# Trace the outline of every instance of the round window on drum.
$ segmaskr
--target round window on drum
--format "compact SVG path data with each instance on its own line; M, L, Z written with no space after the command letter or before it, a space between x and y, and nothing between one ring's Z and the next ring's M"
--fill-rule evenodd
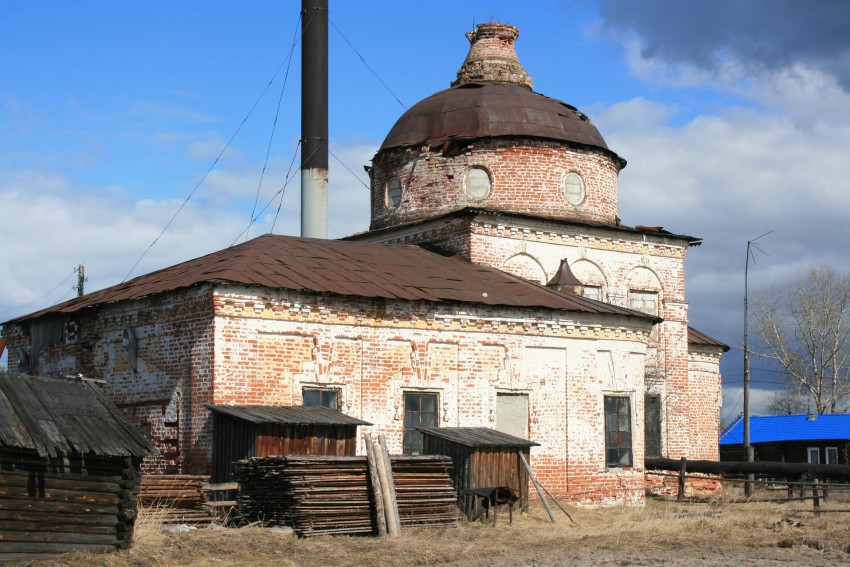
M388 183L386 187L386 193L385 200L388 207L393 209L399 206L402 195L402 184L398 178L392 178Z
M485 167L476 166L468 169L464 178L464 189L468 196L477 199L482 199L488 196L492 184L489 172Z
M585 194L584 181L580 174L576 172L570 172L563 178L562 186L564 195L569 202L574 205L577 205L583 201Z

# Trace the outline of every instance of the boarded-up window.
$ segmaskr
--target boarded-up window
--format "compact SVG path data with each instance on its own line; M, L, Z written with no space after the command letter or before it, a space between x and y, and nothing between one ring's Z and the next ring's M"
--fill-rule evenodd
M626 397L605 396L604 401L605 425L606 467L632 467L632 431L631 422L630 399Z
M423 434L417 428L437 427L437 395L433 393L413 393L409 392L404 394L404 404L405 408L404 421L403 452L409 455L421 455Z
M336 410L339 410L339 391L335 389L304 388L302 391L303 403L304 406L321 406Z
M629 293L629 307L634 310L653 315L658 315L658 296L657 292L651 291L631 290Z
M583 292L584 297L585 297L599 301L602 301L602 291L601 286L589 285L585 285Z
M497 397L496 426L497 430L526 440L528 433L528 396L524 394L503 394L499 393Z
M645 397L645 456L650 457L662 457L662 444L661 427L662 423L661 397L658 395L647 394Z

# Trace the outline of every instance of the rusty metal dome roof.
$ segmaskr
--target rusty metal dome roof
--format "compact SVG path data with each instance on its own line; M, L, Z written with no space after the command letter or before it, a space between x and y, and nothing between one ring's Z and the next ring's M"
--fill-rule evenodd
M625 164L624 160L610 150L596 127L582 112L567 104L534 92L524 86L513 83L480 82L460 85L437 93L421 101L405 112L392 128L381 146L380 152L392 148L427 144L436 148L449 140L461 141L504 136L539 138L602 149Z
M626 162L609 149L599 132L588 117L574 107L532 91L533 81L518 60L514 45L519 33L518 29L508 24L484 23L466 35L470 43L470 50L451 88L435 94L418 103L402 115L388 134L379 151L395 148L428 144L432 147L438 147L449 141L471 141L476 139L498 137L523 137L552 140L580 146L602 149L616 159L622 168Z

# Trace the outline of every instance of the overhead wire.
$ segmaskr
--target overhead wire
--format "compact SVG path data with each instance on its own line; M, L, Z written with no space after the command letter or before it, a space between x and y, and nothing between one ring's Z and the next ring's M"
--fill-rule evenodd
M363 63L384 87L406 111L407 108L398 97L390 88L370 65L366 61L362 55L354 46L336 25L329 17L328 21L342 38L357 55Z
M38 298L25 304L15 307L1 311L0 310L0 314L4 314L16 311L30 306L37 303L51 294L64 284L78 271L76 267L72 269L70 274L58 284L50 290Z
M301 16L299 13L294 34L284 78L277 104L276 111L270 135L264 162L259 181L257 190L250 218L250 222L248 228L245 232L245 238L248 239L250 234L250 228L256 219L254 217L268 163L273 140L280 113L280 109L284 92L287 84L293 56L295 48L300 38L298 31L300 26Z
M195 193L218 163L220 159L230 146L235 138L247 122L250 117L271 86L286 62L282 61L272 76L243 119L228 140L213 162L201 178L188 195L160 233L146 249L121 281L123 283L133 272L142 260L168 229Z
M737 393L732 403L726 413L725 418L721 416L721 424L726 423L733 417L734 413L737 408L737 405L743 394L743 388L740 388Z
M281 203L286 188L295 177L294 175L290 176L295 159L297 157L300 144L300 140L292 157L287 175L284 183L278 191L273 195L271 197L260 211L255 215L254 222L266 211L275 199L279 196L281 197ZM230 246L234 246L250 227L254 223L249 223L248 227L238 234ZM318 148L313 151L310 157L318 151ZM274 222L270 231L273 231ZM300 166L295 171L301 170ZM275 223L277 219L277 215L275 216ZM280 206L279 204L278 212L279 214Z
M337 162L341 165L359 181L361 185L363 185L367 189L371 189L367 184L362 181L362 179L338 157L332 152L329 147L328 151L331 156L335 158Z

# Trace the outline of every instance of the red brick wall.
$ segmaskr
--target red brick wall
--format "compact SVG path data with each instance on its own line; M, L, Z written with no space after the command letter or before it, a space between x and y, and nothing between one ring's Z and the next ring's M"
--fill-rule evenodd
M618 208L617 195L617 178L619 167L612 157L600 150L569 148L562 143L525 139L478 139L466 147L459 155L448 157L426 146L419 148L396 148L379 152L373 160L372 179L372 230L424 219L469 206L566 219L576 219L615 223ZM490 173L492 184L489 195L479 199L468 196L463 187L465 173L470 166L486 167ZM562 180L571 170L580 173L585 181L585 199L577 205L570 204L562 190ZM388 208L385 197L386 185L395 176L402 181L403 191L400 205L394 209Z

